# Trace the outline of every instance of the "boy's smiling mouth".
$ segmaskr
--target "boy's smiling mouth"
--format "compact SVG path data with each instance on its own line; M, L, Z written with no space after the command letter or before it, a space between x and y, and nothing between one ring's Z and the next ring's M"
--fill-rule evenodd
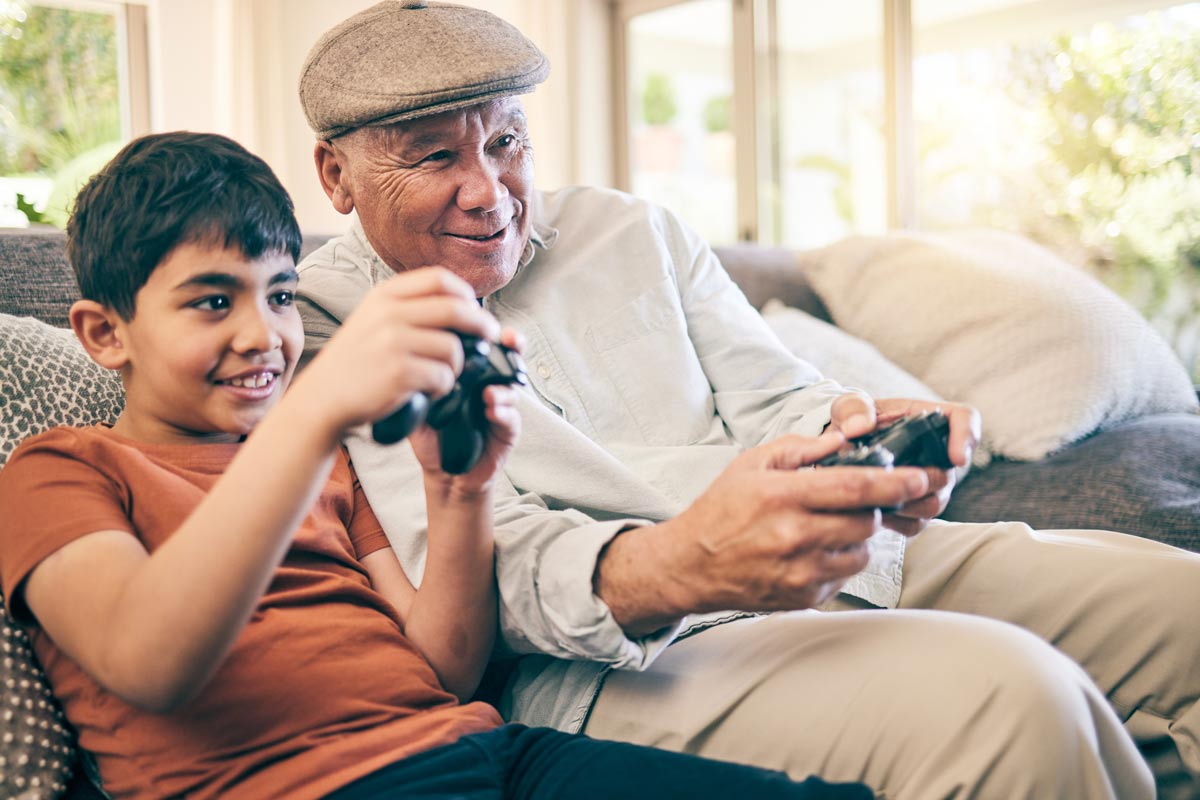
M243 389L261 389L271 387L278 378L278 373L268 370L235 376L214 381L219 385Z

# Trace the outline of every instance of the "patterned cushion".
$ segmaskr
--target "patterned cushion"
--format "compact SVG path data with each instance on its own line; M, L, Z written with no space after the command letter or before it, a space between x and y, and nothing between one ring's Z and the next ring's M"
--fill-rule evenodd
M61 424L81 425L114 420L123 407L123 391L118 377L94 364L69 330L51 327L37 320L0 314L0 469L22 439ZM71 734L36 661L27 634L9 618L5 605L0 599L0 645L4 656L0 664L0 797L28 800L61 797L76 760Z

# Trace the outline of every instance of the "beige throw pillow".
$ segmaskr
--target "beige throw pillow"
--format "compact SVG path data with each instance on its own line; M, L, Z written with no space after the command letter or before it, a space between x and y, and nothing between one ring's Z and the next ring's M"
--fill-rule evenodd
M946 398L972 404L982 412L985 437L993 454L1019 460L1036 460L1098 430L1147 414L1197 410L1197 399L1187 372L1161 336L1127 303L1095 279L1022 236L996 231L964 231L934 234L898 234L854 237L798 256L800 264L840 328L873 344L882 354Z

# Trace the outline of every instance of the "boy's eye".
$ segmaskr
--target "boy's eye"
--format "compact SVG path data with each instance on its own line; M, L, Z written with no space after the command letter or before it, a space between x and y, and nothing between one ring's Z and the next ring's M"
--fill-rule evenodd
M294 292L290 290L277 291L271 295L270 302L274 305L282 307L291 306L294 300Z
M226 310L230 305L230 301L228 297L223 295L215 295L203 298L193 303L193 307L203 310L214 311Z

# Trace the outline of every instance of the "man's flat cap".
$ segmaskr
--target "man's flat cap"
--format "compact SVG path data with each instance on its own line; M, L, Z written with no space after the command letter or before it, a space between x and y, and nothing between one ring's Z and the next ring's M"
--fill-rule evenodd
M410 0L385 0L341 22L322 37L311 50L301 71L299 97L309 123L319 139L327 140L359 127L402 121L476 104L496 98L530 92L548 76L549 64L543 52L513 26L489 12L465 6Z

